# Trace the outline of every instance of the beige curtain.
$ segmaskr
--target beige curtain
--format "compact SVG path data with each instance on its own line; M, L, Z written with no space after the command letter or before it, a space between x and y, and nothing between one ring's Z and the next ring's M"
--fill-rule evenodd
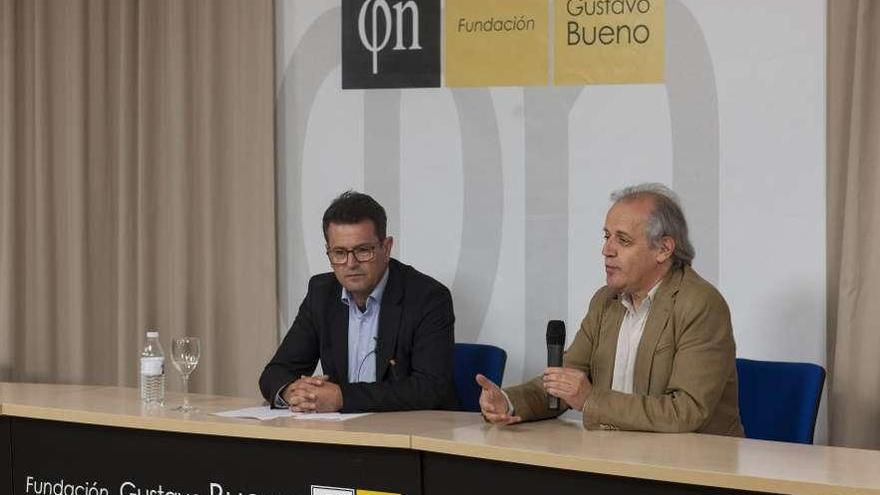
M834 445L880 449L880 1L870 0L829 0L828 87L828 206L829 381L830 443Z
M272 0L95 0L0 0L0 380L73 383L137 385L137 357L146 327L158 327L168 356L172 336L194 335L202 338L204 354L191 384L194 391L254 396L259 371L277 343L274 215L273 16ZM180 389L176 373L168 367L169 389Z

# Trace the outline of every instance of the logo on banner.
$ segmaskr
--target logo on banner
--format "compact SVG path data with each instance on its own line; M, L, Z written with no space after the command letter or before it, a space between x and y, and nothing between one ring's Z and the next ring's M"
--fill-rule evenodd
M664 0L554 0L555 31L554 42L554 80L557 85L643 83L661 83L665 76L665 11Z
M425 87L440 87L440 0L345 0L342 5L342 89Z
M395 15L393 21L391 9L385 0L366 1L361 8L358 18L358 31L361 44L372 53L372 71L374 75L378 74L378 54L386 48L393 32L395 33L393 50L423 50L419 43L418 6L413 0L394 4ZM410 37L411 43L408 48L404 43L404 32L405 16L408 12L410 16ZM380 19L383 24L383 34L379 33ZM370 16L368 21L368 11ZM392 24L395 29L391 29Z
M543 85L548 84L548 10L546 0L445 0L445 83L450 87L510 86Z
M313 485L311 487L311 495L401 495L394 493L345 488L330 487Z

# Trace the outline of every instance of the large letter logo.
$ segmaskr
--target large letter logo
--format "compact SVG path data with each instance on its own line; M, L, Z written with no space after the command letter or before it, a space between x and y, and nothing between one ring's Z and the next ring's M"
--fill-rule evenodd
M384 49L388 42L391 34L391 14L389 6L385 0L374 0L370 9L371 2L369 0L362 5L358 19L358 30L361 43L366 49L372 53L372 74L378 74L378 53ZM385 22L384 27L385 34L380 44L378 41L378 16L379 10L383 14ZM368 37L366 27L366 14L368 10L371 10L371 27L372 37ZM398 31L401 29L400 23L398 23Z
M440 0L344 0L342 4L342 89L400 88L407 87L440 87Z
M411 40L410 50L422 50L419 41L419 18L418 7L413 0L410 0L404 3L399 2L393 6L396 12L396 42L393 50L407 50L403 43L404 15L404 11L407 10L411 13Z
M371 0L367 0L361 7L358 18L358 30L361 43L366 49L372 53L372 74L378 74L378 53L384 49L390 38L392 30L391 26L392 22L391 12L388 3L384 0L372 0L372 8L370 10ZM394 24L396 28L395 44L392 50L421 50L419 39L419 23L418 5L412 0L405 2L399 2L393 6L396 15ZM407 9L410 13L411 24L411 45L407 49L404 44L404 13ZM378 41L379 20L378 16L380 11L384 19L384 35L382 41ZM367 33L366 16L369 9L371 15L370 20L371 36Z

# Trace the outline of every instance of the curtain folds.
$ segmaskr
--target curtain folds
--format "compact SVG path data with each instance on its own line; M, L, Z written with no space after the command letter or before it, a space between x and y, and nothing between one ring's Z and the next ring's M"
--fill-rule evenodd
M153 0L0 0L0 380L133 385L137 384L137 356L146 327L158 327L168 357L172 336L195 335L203 340L203 356L191 382L194 391L255 396L258 373L277 343L274 204L274 25L272 0L211 0L189 1ZM175 372L168 366L169 389L180 389Z
M832 445L880 449L880 360L877 355L880 345L880 244L880 2L872 0L835 0L828 2L828 183L828 272L829 440Z

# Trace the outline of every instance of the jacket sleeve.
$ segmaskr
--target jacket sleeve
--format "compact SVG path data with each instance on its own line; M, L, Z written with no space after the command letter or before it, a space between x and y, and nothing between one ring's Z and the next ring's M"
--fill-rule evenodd
M591 373L592 355L598 335L606 298L601 289L592 297L587 314L582 321L579 329L572 344L564 354L563 363L564 367L575 368L584 371L589 377ZM565 401L560 401L561 406L559 411L550 411L547 406L547 395L544 390L542 376L538 376L527 382L517 386L511 387L505 390L513 405L515 414L521 417L525 421L545 419L555 417L566 411L567 407Z
M584 415L584 426L590 429L609 427L618 429L663 432L689 432L698 430L711 416L721 397L735 362L735 349L728 307L721 296L715 292L704 292L694 297L690 297L675 310L672 316L677 338L669 352L674 352L670 377L664 393L657 395L645 395L627 394L611 390L594 391L587 399Z
M454 315L451 295L446 287L438 286L428 293L412 333L410 361L411 373L407 376L396 366L389 366L390 379L375 383L345 383L340 385L344 400L342 412L414 410L419 409L447 409L455 406L455 399L453 385ZM398 347L409 344L398 341Z
M312 290L309 291L299 308L298 313L292 325L275 354L265 367L259 379L259 384L262 395L269 403L271 407L275 407L275 396L284 387L304 375L309 376L315 371L319 357L319 345L318 330L315 325L312 303Z

